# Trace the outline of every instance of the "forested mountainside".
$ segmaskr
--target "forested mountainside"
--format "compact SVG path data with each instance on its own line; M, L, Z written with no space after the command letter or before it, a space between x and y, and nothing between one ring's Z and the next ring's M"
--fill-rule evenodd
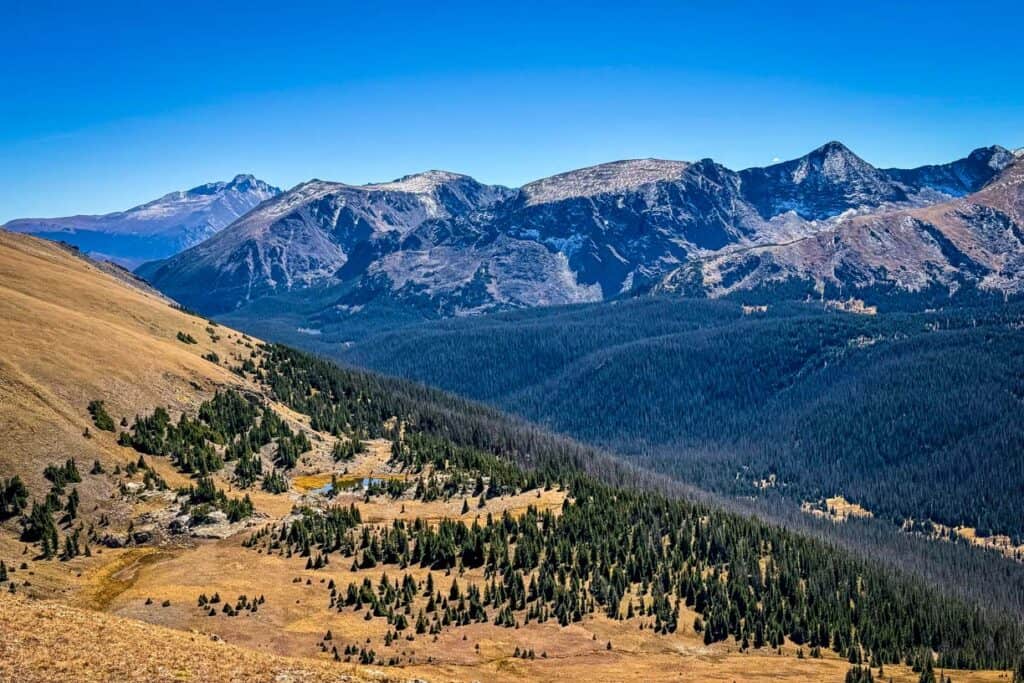
M249 175L238 175L231 180L208 183L183 191L177 191L141 205L122 211L101 215L80 215L57 218L24 218L10 221L2 227L8 230L68 243L95 257L113 261L125 267L134 268L144 262L169 257L206 239L248 212L262 202L280 194L281 190Z
M404 328L334 350L335 357L485 401L590 443L601 445L695 485L734 495L763 495L765 485L797 502L816 501L839 494L896 523L911 519L977 527L980 534L1000 533L1023 538L1021 492L1024 488L1024 421L1020 420L1024 387L1024 307L1019 304L948 309L934 312L857 315L808 304L772 305L764 309L731 301L687 300L663 297L508 313Z
M1020 194L1021 162L1015 154L995 145L948 164L907 170L877 169L835 141L793 161L735 172L713 161L624 160L567 172L514 189L485 185L463 175L433 171L379 184L356 186L316 180L301 184L245 216L213 238L171 259L143 265L138 272L167 294L204 314L230 314L237 320L285 325L335 337L352 325L472 315L495 310L609 300L632 292L653 290L716 297L739 291L768 291L773 297L855 296L889 302L882 294L929 295L944 302L974 289L1001 296L1021 293L1024 230L1013 208Z
M0 402L15 448L0 452L0 579L7 593L57 599L154 623L207 633L258 649L336 664L340 674L360 676L370 664L389 676L457 679L517 676L549 677L565 670L623 672L651 681L685 660L689 671L727 663L741 675L753 667L797 680L838 678L851 664L910 678L912 668L1009 669L1018 665L1024 637L1015 602L997 598L1007 585L1022 586L1020 566L992 557L961 575L992 591L968 591L927 579L929 570L896 569L906 558L883 560L695 498L678 485L479 405L399 380L348 369L282 346L269 345L178 310L54 246L20 236L0 235L0 285L11 334L2 335L4 389L25 400ZM34 640L22 632L4 634L17 662ZM963 671L955 675L993 682L1006 673ZM97 360L104 344L131 352ZM261 660L258 665L280 672L289 663ZM74 314L72 300L89 313Z

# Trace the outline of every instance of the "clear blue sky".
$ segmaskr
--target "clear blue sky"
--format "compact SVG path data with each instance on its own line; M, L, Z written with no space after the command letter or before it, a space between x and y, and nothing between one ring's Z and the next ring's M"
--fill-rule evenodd
M247 171L285 188L312 177L358 183L376 181L435 167L468 173L483 181L514 185L570 168L621 158L648 156L681 159L711 157L735 169L798 156L830 139L839 139L877 166L912 165L950 160L986 144L1024 145L1024 9L1012 2L746 3L733 2L529 3L261 3L57 3L4 1L0 30L0 219L122 209L168 192Z

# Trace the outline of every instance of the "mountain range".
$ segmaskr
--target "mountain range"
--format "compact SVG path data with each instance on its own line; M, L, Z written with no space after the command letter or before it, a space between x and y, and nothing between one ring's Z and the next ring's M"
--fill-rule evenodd
M68 243L95 257L112 261L131 268L150 260L169 257L206 239L261 203L280 194L281 190L249 175L238 175L230 181L207 183L189 190L172 192L157 199L124 211L100 215L80 215L58 218L31 218L13 220L2 227L8 230Z
M464 175L434 170L385 183L357 186L312 179L268 201L207 240L171 258L142 266L138 272L165 293L205 314L239 314L256 305L262 317L302 309L312 329L342 324L356 314L376 310L395 310L426 319L532 306L598 301L650 290L716 297L738 292L790 289L799 297L834 294L867 297L880 291L952 293L962 289L1017 294L1024 286L1024 247L1019 210L1024 163L1020 154L994 145L947 164L909 169L877 169L837 142L831 142L796 160L735 172L709 159L691 162L650 159L618 161L556 175L514 189L484 184Z
M535 306L600 301L648 291L699 296L896 299L893 293L932 301L967 291L1014 295L1024 290L1024 242L1020 206L1023 154L992 145L949 163L909 169L877 169L838 142L830 142L802 157L765 167L733 171L709 159L692 162L651 159L623 160L566 172L515 188L483 184L468 176L444 171L431 171L364 186L312 179L285 192L249 175L173 193L126 211L100 216L13 220L5 228L68 242L91 254L133 267L164 293L205 314L267 319L282 316L315 333L371 317L432 319Z

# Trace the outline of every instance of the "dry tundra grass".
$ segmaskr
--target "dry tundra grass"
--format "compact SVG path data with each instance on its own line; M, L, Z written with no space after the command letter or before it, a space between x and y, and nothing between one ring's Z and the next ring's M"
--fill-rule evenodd
M34 601L4 594L0 599L0 680L24 683L106 681L258 681L322 683L368 679L354 667L281 657L212 640L208 635L164 628L118 617L71 607L52 601Z

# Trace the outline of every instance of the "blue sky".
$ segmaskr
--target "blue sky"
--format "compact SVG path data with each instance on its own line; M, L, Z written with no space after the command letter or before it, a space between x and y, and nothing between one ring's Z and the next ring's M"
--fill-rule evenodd
M613 159L650 156L679 159L713 158L735 169L798 156L830 139L839 139L876 166L906 166L950 160L984 145L1024 146L1024 59L1020 51L1024 9L1011 2L790 3L688 2L645 3L261 3L68 3L1 1L0 46L0 218L104 212L128 207L168 192L247 171L285 188L312 177L358 183L377 181L435 167L467 173L483 181L515 185L560 171Z

